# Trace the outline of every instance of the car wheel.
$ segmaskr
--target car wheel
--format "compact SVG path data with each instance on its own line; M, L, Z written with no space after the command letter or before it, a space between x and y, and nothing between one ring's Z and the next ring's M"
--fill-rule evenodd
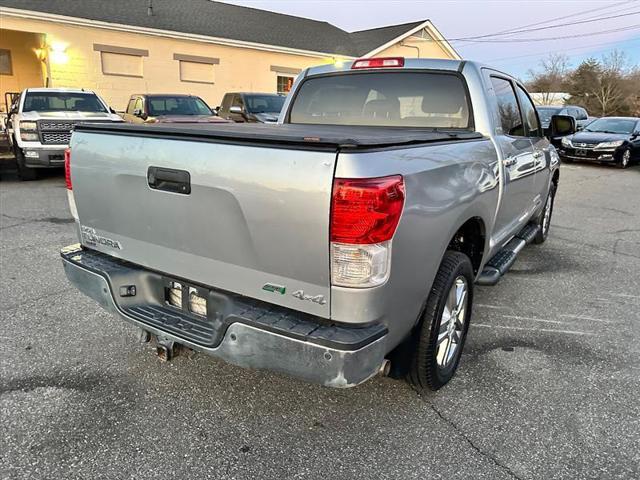
M16 148L14 151L16 162L17 168L18 178L23 181L31 181L37 179L37 173L36 169L30 168L25 165L25 159L23 154L20 149Z
M538 232L534 238L533 242L537 244L543 244L547 238L550 228L556 190L556 185L552 183L543 209L537 222L539 227Z
M446 251L430 292L421 317L417 341L409 371L408 380L414 387L420 390L428 389L437 390L449 382L457 370L469 326L473 297L473 286L474 276L470 258L460 252Z
M620 168L625 169L629 167L631 163L631 149L626 149L621 156L619 164Z

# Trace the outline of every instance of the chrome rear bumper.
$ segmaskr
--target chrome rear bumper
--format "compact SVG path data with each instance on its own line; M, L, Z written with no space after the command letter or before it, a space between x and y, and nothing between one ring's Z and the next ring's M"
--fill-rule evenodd
M288 374L306 381L339 388L353 387L377 374L384 362L386 329L380 326L358 328L330 325L311 324L307 315L289 311L283 314L282 309L274 309L269 305L259 305L249 310L234 309L237 302L233 295L215 291L215 297L208 297L218 301L222 296L225 309L204 320L204 328L219 329L218 340L210 344L204 343L191 333L183 336L179 328L181 323L191 325L190 317L177 311L173 314L153 299L156 278L162 275L118 260L103 254L72 245L60 251L66 276L80 291L97 301L103 308L146 331L245 368L265 369ZM140 296L137 300L115 296L123 285L135 285ZM155 312L150 318L139 314L148 310ZM138 301L137 305L131 306L131 301ZM256 311L269 313L256 315ZM194 329L201 328L194 322ZM287 325L280 325L283 320Z

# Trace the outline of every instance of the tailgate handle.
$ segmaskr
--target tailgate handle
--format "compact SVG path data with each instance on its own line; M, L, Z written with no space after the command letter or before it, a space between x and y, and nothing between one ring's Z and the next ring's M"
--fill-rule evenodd
M147 174L148 186L153 189L175 193L184 194L191 194L190 175L188 171L159 167L149 166Z

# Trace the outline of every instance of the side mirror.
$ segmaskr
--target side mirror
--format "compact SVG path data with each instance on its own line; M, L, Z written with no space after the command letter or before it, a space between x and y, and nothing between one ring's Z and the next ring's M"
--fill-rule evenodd
M634 131L631 136L632 140L633 139L640 137L640 130L636 131Z
M239 106L231 106L229 110L231 112L229 113L238 114L243 114L243 109Z
M218 106L214 108L213 107L212 111L214 115L218 115L221 107L219 106Z
M147 116L141 109L138 108L133 110L133 115L140 118L144 120L148 117Z
M576 131L576 121L574 117L567 115L553 115L550 124L551 138L568 136L574 134Z
M117 114L116 110L114 108L110 107L109 108L109 112L112 114Z

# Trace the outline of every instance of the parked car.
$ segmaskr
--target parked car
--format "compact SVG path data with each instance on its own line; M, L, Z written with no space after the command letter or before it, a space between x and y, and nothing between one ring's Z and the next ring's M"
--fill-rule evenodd
M452 378L460 360L472 313L474 284L493 285L508 270L525 244L546 241L559 179L559 156L543 135L533 103L522 84L513 77L469 61L406 59L397 57L314 67L303 71L285 105L282 125L231 125L205 130L173 125L82 125L74 132L69 163L71 202L82 243L62 249L63 266L70 281L113 313L141 328L144 341L155 336L160 356L170 358L177 343L242 366L274 370L333 387L351 387L391 368L394 375L405 374L419 388L439 389ZM555 117L551 122L554 129L563 124L575 126L572 117Z
M80 122L108 122L119 123L123 120L94 92L86 90L51 88L29 88L18 94L10 95L13 100L8 109L8 117L6 125L6 134L15 157L19 178L23 180L34 180L37 176L37 170L43 168L62 167L64 163L64 151L68 146L73 127Z
M286 97L282 95L262 93L246 93L236 92L225 94L221 105L217 111L219 116L233 121L239 123L276 123Z
M581 131L569 136L562 138L559 153L563 161L596 161L604 163L614 163L623 168L627 168L635 161L640 160L640 118L630 117L603 117L591 123Z
M537 109L543 128L548 131L550 123L550 119L555 115L566 115L574 117L576 121L576 126L577 130L580 130L593 120L588 114L587 110L579 106L568 105L564 106L538 106Z
M131 96L123 116L126 122L134 123L231 123L217 116L206 103L198 96L178 94L136 94Z

